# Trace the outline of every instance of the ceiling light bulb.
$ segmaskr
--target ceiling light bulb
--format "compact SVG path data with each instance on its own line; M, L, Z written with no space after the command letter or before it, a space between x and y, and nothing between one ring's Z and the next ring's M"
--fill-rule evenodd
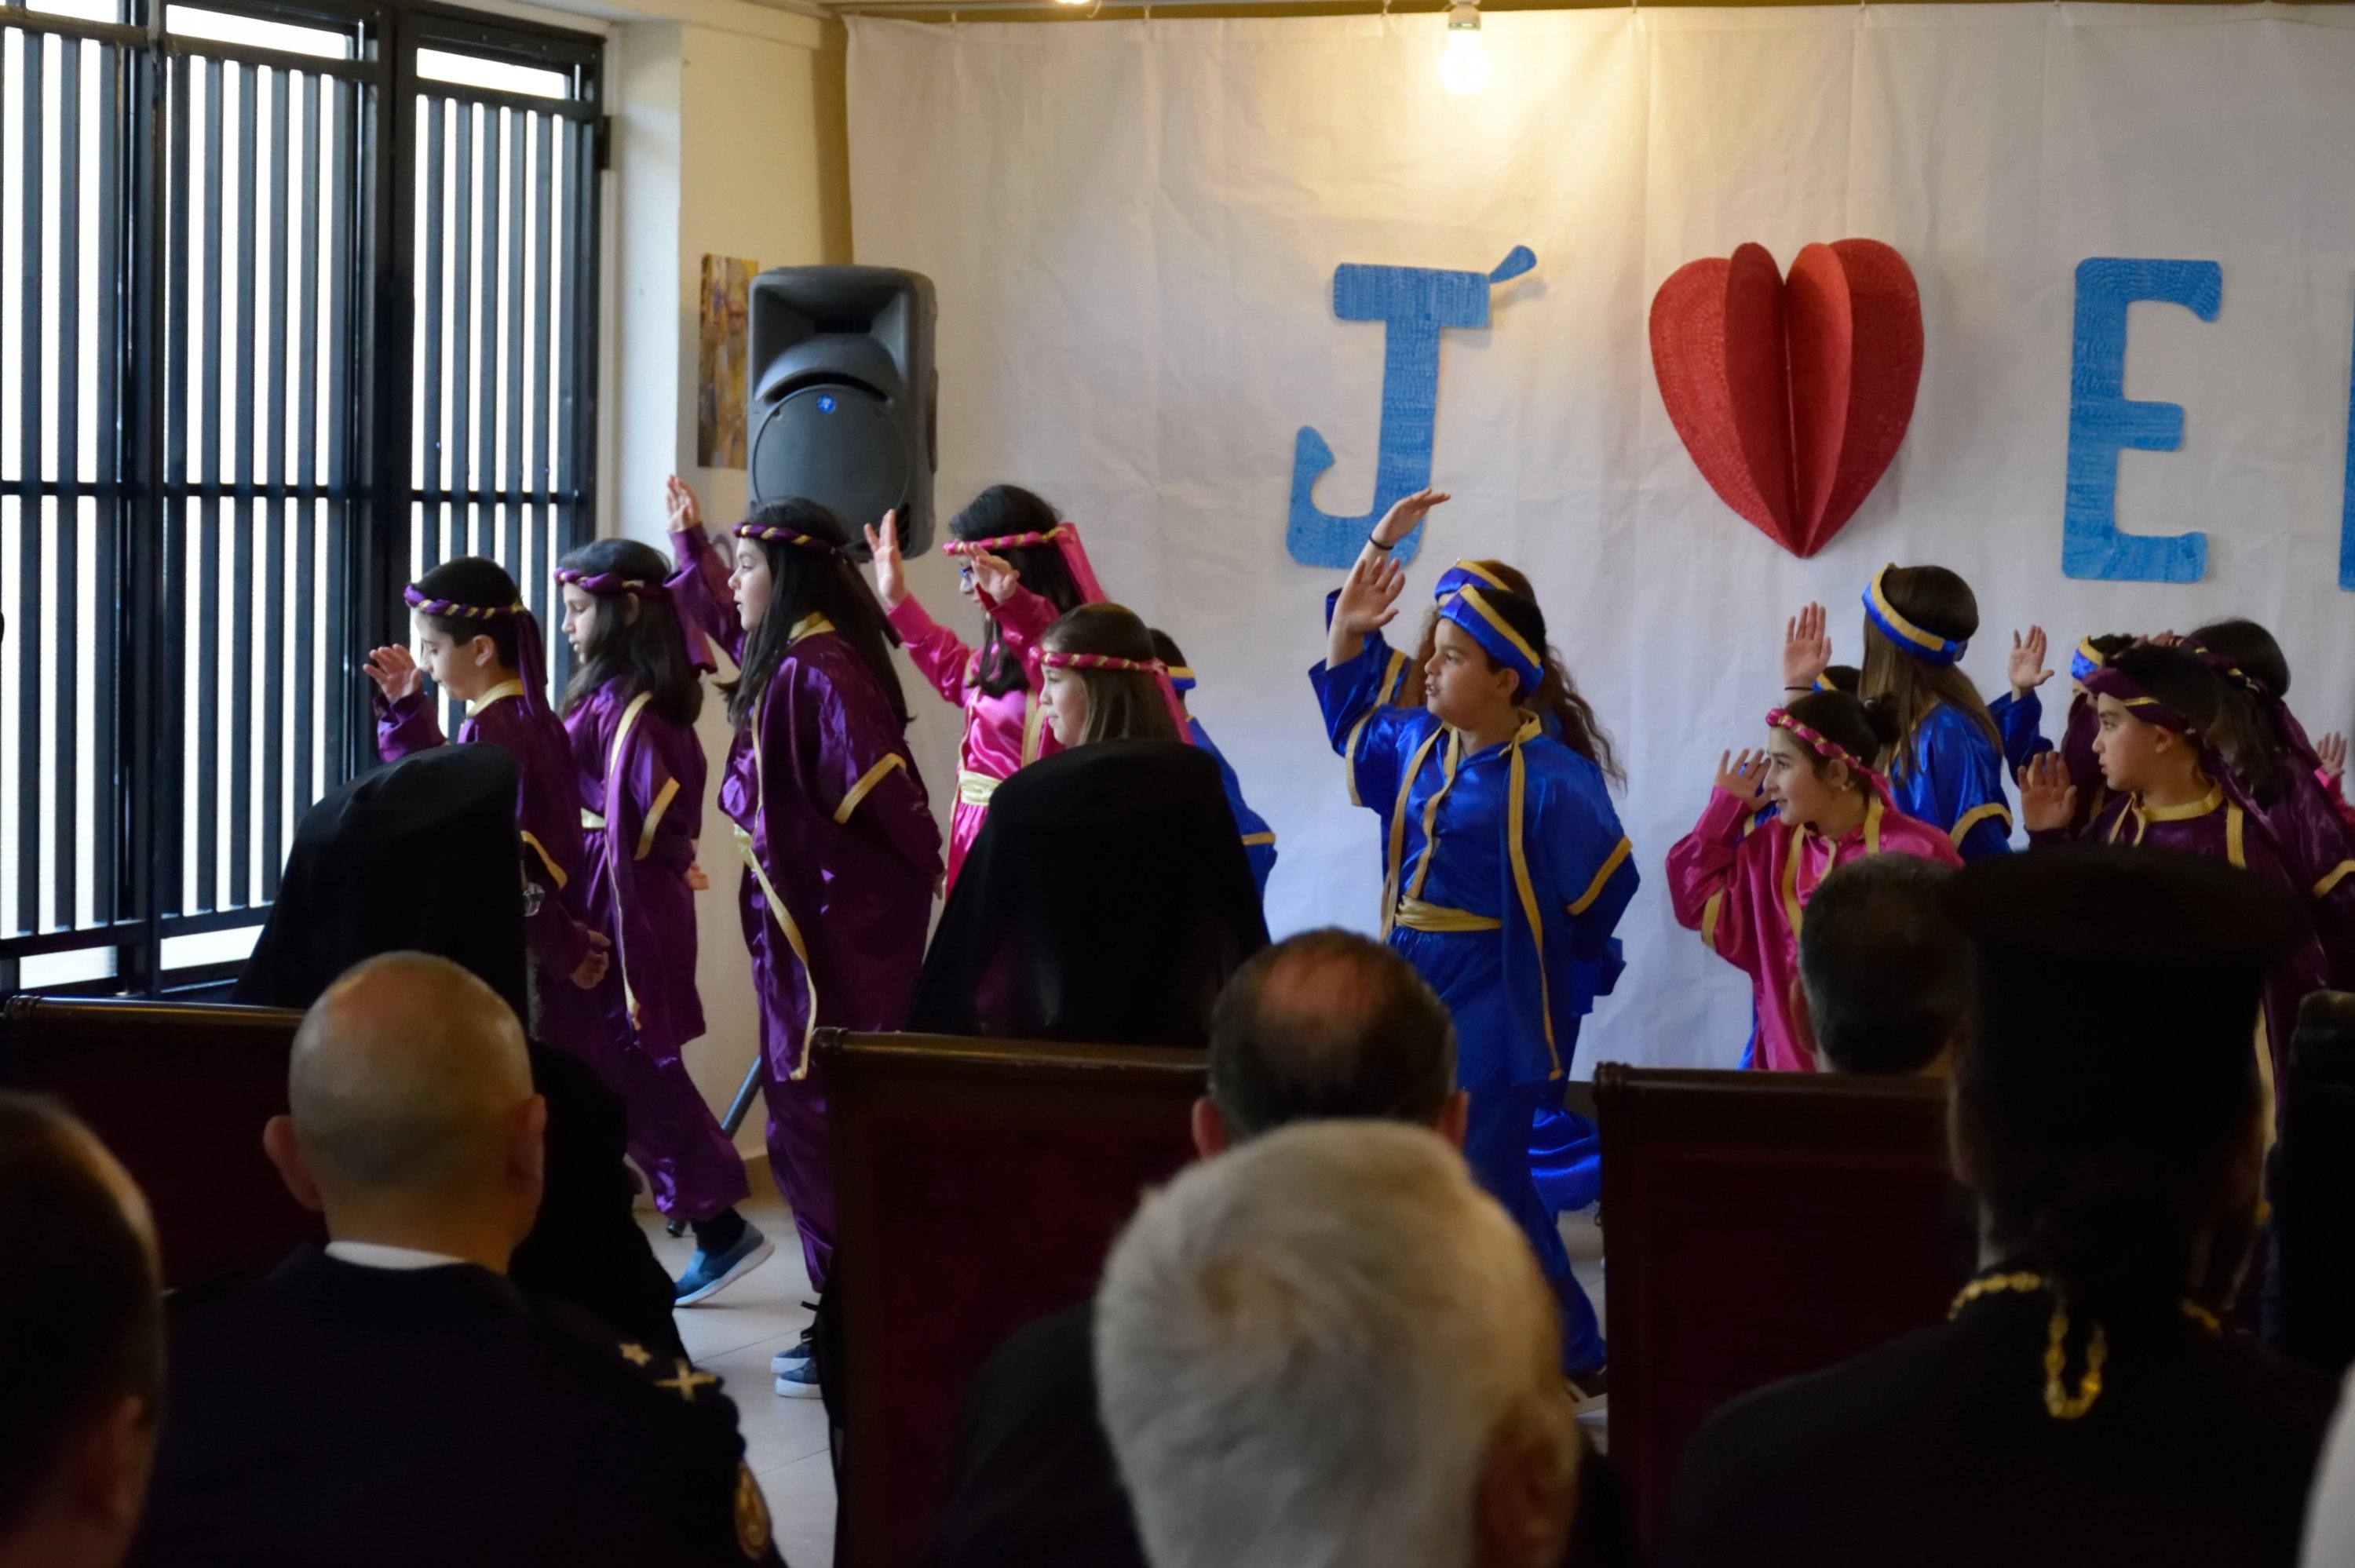
M1452 95L1464 96L1480 93L1489 81L1490 63L1481 38L1479 12L1476 4L1455 4L1448 11L1446 38L1440 67L1444 88Z

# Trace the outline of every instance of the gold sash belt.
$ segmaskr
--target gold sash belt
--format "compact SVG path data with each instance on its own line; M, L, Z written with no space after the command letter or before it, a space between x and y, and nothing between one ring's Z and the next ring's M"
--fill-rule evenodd
M606 821L602 815L583 807L581 812L581 825L582 829L591 831L602 831L607 826Z
M986 808L1003 779L961 769L957 775L958 795L961 803Z
M1408 895L1401 898L1396 910L1395 924L1415 930L1437 933L1465 933L1494 931L1502 929L1499 919L1429 903Z

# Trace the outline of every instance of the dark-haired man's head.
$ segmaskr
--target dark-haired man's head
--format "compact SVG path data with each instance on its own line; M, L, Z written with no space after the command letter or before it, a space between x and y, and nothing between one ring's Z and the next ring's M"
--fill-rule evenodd
M1943 1064L1966 1027L1971 966L1967 943L1939 906L1940 890L1952 874L1946 866L1914 856L1887 853L1837 866L1817 886L1806 909L1798 943L1798 975L1791 1000L1792 1022L1824 1069L1855 1074L1901 1075L1923 1072Z
M93 1135L64 1111L31 1097L0 1091L0 1255L8 1261L0 1270L0 1563L37 1563L60 1568L118 1563L127 1551L140 1515L153 1454L161 1390L160 1270L152 1223L137 1187Z
M2171 1310L2187 1291L2213 1304L2232 1300L2256 1230L2265 1114L2256 1056L2260 994L2268 968L2312 938L2305 913L2289 895L2221 861L2147 849L2065 846L1977 862L1949 879L1943 902L1975 947L1972 1039L1956 1059L1953 1118L1958 1173L1979 1198L1984 1245L2008 1266L2041 1272L2095 1313Z
M1450 1012L1411 965L1384 945L1344 929L1326 928L1300 934L1263 949L1232 977L1216 1004L1211 1021L1208 1096L1195 1107L1195 1142L1206 1157L1292 1122L1338 1118L1394 1120L1433 1128L1460 1148L1464 1137L1465 1097L1455 1087L1455 1041Z

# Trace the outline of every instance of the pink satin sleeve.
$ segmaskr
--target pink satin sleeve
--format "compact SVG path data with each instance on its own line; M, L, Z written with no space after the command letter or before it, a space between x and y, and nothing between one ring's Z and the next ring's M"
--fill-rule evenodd
M1696 828L1669 850L1666 864L1671 905L1679 925L1704 933L1711 950L1746 971L1754 973L1758 963L1757 935L1750 911L1751 901L1736 885L1742 878L1742 825L1747 810L1743 803L1722 789L1714 789ZM1771 835L1762 834L1762 842L1772 842Z
M887 617L902 640L905 650L922 675L943 699L954 703L963 702L965 677L971 660L971 650L952 631L937 623L912 595L887 610Z

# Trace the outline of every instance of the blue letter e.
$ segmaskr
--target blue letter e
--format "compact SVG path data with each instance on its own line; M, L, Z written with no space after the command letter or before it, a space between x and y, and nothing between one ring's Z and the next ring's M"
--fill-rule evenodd
M2123 535L2115 518L2118 453L2123 450L2175 450L2182 444L2183 411L2178 404L2128 400L2122 394L2128 305L2135 301L2165 301L2183 305L2203 321L2213 321L2221 305L2221 268L2211 261L2088 258L2077 268L2074 333L2064 518L2063 571L2073 578L2180 582L2199 581L2205 570L2206 537L2200 532L2168 537Z

